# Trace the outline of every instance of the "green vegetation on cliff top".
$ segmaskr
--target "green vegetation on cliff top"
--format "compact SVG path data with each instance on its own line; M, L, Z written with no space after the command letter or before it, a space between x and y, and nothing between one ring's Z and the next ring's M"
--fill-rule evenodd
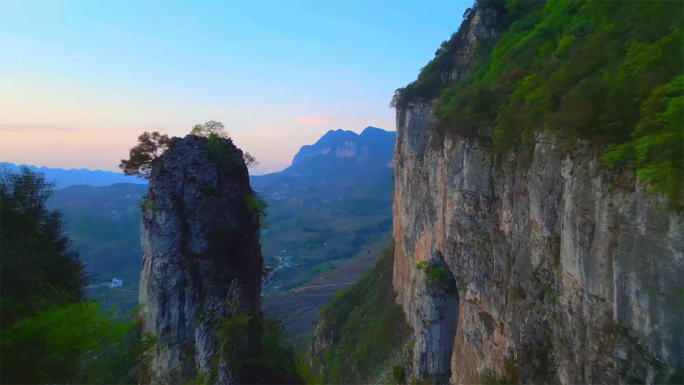
M392 105L403 109L410 101L435 100L435 112L447 130L464 136L477 135L490 139L497 155L515 146L533 143L537 132L544 131L559 135L570 147L576 139L583 139L603 148L602 165L610 169L636 171L637 176L675 201L680 198L684 184L684 38L682 30L684 18L684 3L664 1L591 1L574 2L513 0L508 2L478 1L467 11L459 31L441 45L435 56L421 71L416 81L396 91ZM468 43L464 38L475 14L495 28L496 38L478 40L468 56L469 63L459 63L459 55ZM458 73L455 81L443 81L442 74Z

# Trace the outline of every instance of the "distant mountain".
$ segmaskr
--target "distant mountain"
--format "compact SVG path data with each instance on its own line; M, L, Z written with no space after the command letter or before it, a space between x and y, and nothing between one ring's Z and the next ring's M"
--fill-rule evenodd
M302 146L298 153L294 156L292 164L280 173L287 175L314 176L346 176L350 174L363 174L374 173L391 168L392 155L395 137L395 132L369 126L363 130L361 134L350 131L340 130L330 130L312 145Z
M396 133L369 126L361 134L343 130L330 130L312 145L304 145L295 156L291 166L280 172L250 177L252 186L268 204L267 219L270 226L261 232L262 253L267 264L277 268L273 279L263 290L265 297L263 308L266 313L284 322L287 331L295 335L305 334L313 328L320 308L334 291L306 291L308 297L302 300L299 295L281 297L292 288L308 285L335 283L355 281L373 261L378 254L370 251L385 248L392 230L392 156ZM326 278L333 281L325 281L321 274L325 271Z
M85 185L94 187L111 185L117 183L147 184L147 181L131 176L127 176L122 173L108 171L81 169L69 169L38 167L23 164L19 165L6 162L0 162L0 167L5 167L14 172L18 172L24 165L33 171L45 174L46 179L56 181L56 189L60 189L66 187L76 185Z

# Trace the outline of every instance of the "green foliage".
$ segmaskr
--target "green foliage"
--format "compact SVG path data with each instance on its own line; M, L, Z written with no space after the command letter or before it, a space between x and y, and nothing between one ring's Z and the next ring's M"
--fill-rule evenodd
M222 150L220 143L217 139L229 139L230 137L229 133L225 130L225 125L221 122L215 120L211 120L205 123L193 126L190 133L199 136L206 137L210 139L213 138L210 142L210 150L213 156L217 157L217 159L221 157L220 153ZM243 153L243 159L247 168L258 166L259 162L252 155L247 152Z
M394 381L398 384L405 384L406 382L406 376L405 369L403 366L399 365L395 365L392 369L392 373Z
M325 271L333 270L337 268L337 266L331 263L327 263L329 264L320 265L315 267L314 270L315 272L320 274L321 273Z
M227 155L226 140L231 139L223 123L213 120L203 124L199 124L194 126L191 131L192 134L209 138L209 150L212 157L225 164L230 162ZM254 156L247 152L243 152L243 161L248 168L259 166L259 163Z
M230 167L231 160L229 155L231 150L228 143L227 139L219 135L212 133L207 136L208 140L207 145L210 157L220 165L226 168Z
M294 348L287 343L287 337L282 324L278 321L271 319L262 319L261 324L262 335L261 340L261 352L260 360L265 368L281 377L294 383L303 383L310 384L315 383L313 375L305 357L295 354Z
M266 212L268 205L265 201L259 198L255 191L254 193L246 195L244 197L248 209L252 212L258 217L261 228L268 228L268 221L266 216Z
M138 343L134 337L131 341L126 341L127 334L133 332L134 324L130 321L126 322L117 320L105 314L96 302L83 302L59 306L54 306L43 303L44 309L37 311L34 315L21 319L2 332L3 383L15 383L19 382L40 383L47 381L61 383L67 382L104 383L125 383L137 380L127 375L142 359L143 348L138 349ZM128 346L124 347L124 342L130 342ZM119 356L125 352L127 356Z
M447 281L448 277L448 273L445 267L441 265L437 266L431 265L425 268L425 272L427 277L426 284L430 287L432 287L443 284Z
M129 160L122 159L119 166L123 171L125 175L134 175L144 179L148 179L152 164L172 145L172 139L165 134L161 134L156 131L151 133L146 132L139 136L137 145L129 150Z
M137 204L141 211L151 210L155 210L156 206L153 202L146 199L142 199L137 202Z
M53 184L46 182L42 174L34 173L25 168L20 175L4 172L0 175L0 207L2 219L0 223L0 251L2 259L0 303L2 307L2 337L0 341L0 383L135 383L144 363L143 353L152 343L133 322L108 316L97 302L83 301L83 291L86 281L78 255L69 250L70 240L64 236L60 213L47 210L45 204L52 193Z
M303 383L312 376L305 360L295 354L294 348L286 342L287 338L282 325L279 321L263 318L262 314L254 314L243 304L241 290L236 280L232 282L224 306L225 315L212 322L217 322L218 330L217 340L218 344L216 353L212 358L212 368L210 373L197 377L194 381L202 383L212 383L216 382L218 367L225 367L235 375L240 383L278 383L282 384Z
M310 385L314 385L318 383L313 372L306 359L306 357L298 356L296 364L296 371L303 384Z
M225 129L225 124L215 120L211 120L203 124L198 124L192 127L190 133L198 136L209 137L213 135L223 138L228 138L230 137L229 133Z
M0 300L3 306L2 317L3 328L9 324L36 311L36 307L42 299L52 303L76 302L83 298L83 290L86 280L78 254L71 250L71 241L63 235L64 228L60 212L47 210L44 204L53 192L54 183L45 181L43 174L35 173L25 167L20 174L3 171L0 175L0 243L0 255L2 255L2 269L0 269Z
M434 261L422 261L415 264L416 270L424 270L426 275L426 286L431 289L437 286L442 285L446 283L449 277L446 267L438 262Z
M495 155L516 146L534 143L534 133L544 130L558 134L571 145L576 138L583 138L606 149L602 159L604 166L615 169L636 170L637 176L674 200L680 199L684 183L684 98L684 37L683 32L684 2L615 2L595 1L575 2L514 0L506 2L497 26L500 32L494 45L483 41L484 49L475 54L469 73L454 82L433 80L443 69L438 63L443 50L422 70L417 81L405 88L428 87L428 91L413 92L414 97L436 98L435 113L451 131L465 135L475 132L488 135L491 128Z
M322 365L322 380L326 383L370 383L377 372L393 353L400 350L409 334L409 329L405 322L402 310L394 301L395 295L392 283L392 272L394 248L392 243L383 253L374 267L367 271L356 283L340 291L328 305L321 310L321 317L326 320L333 335L333 344L325 354L325 361Z

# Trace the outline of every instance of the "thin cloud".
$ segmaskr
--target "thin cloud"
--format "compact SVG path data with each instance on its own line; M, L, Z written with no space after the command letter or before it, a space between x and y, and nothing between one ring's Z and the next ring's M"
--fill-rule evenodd
M27 133L50 132L78 132L93 133L116 132L131 132L144 131L144 129L97 129L78 127L53 125L49 124L34 124L30 123L28 124L0 124L0 132L5 133Z
M328 123L332 122L332 120L327 118L321 117L297 117L296 119L298 123L313 124L321 124Z
M66 131L70 132L79 131L88 131L90 130L78 127L73 127L61 126L46 124L0 124L0 132L32 132L55 131Z

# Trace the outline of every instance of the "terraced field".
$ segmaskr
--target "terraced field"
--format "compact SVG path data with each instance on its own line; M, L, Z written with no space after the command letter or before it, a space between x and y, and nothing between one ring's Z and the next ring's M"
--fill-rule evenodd
M287 332L296 340L311 333L315 328L319 315L319 311L329 300L334 293L360 278L364 271L372 266L389 241L390 237L386 236L381 238L351 258L331 261L337 268L333 270L324 271L307 283L297 288L272 294L264 299L262 307L267 316L279 319L284 325Z

